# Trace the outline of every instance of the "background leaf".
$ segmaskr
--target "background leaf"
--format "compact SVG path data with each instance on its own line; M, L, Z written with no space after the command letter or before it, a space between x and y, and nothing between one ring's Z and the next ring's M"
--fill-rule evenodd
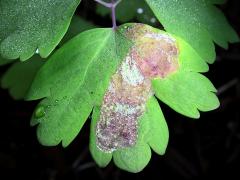
M19 100L20 99L24 99L24 98L28 91L37 72L40 68L47 60L40 57L40 56L36 55L32 57L27 61L31 61L29 63L23 62L17 62L12 65L1 78L2 82L1 87L5 89L9 89L9 92L11 96L15 99ZM92 23L85 20L80 17L76 16L75 15L72 19L71 23L67 32L64 37L61 41L59 45L61 46L70 39L72 38L81 32L91 28L95 27ZM14 61L15 60L9 60L0 58L0 65L2 65L10 63Z
M37 72L44 63L45 61L37 55L34 55L29 61L25 62L17 62L12 65L3 76L1 80L1 87L5 89L9 89L9 92L12 97L17 100L22 99L24 98L28 91L35 76Z
M74 15L71 21L71 23L67 32L63 38L60 43L60 47L61 46L68 41L79 34L80 33L87 30L98 27L92 23L93 22L88 21L81 17L75 15L75 17Z
M220 2L222 1L217 1L197 0L192 1L186 0L145 0L149 5L163 26L164 26L165 30L178 36L182 38L186 41L198 52L201 57L209 63L213 63L215 59L215 51L213 41L222 47L227 48L227 42L235 42L239 40L239 39L236 33L228 23L225 17L219 9L212 5L212 3Z
M152 11L149 7L144 0L122 0L120 4L117 6L116 11L116 19L120 22L126 22L124 23L131 21L136 20L142 23L146 23L151 25L155 25L157 21ZM96 12L97 13L102 16L111 16L111 11L107 8L97 3Z
M7 59L16 59L20 57L21 60L25 60L31 57L35 52L38 49L41 56L46 57L50 54L60 41L66 32L69 25L74 12L76 8L80 2L80 0L66 0L62 1L36 0L1 0L0 5L0 52L3 57Z
M16 61L12 59L13 60L5 59L0 56L0 66L8 64L14 62L12 61Z

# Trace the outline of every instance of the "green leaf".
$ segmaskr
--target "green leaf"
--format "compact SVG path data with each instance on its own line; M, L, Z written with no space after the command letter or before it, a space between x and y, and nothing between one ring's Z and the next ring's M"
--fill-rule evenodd
M227 43L239 41L239 39L236 33L233 29L228 23L221 11L211 4L219 1L196 0L192 1L186 0L146 0L146 1L166 30L167 31L176 35L182 38L190 44L199 54L199 55L209 63L213 63L215 59L215 53L213 41L222 47L227 48Z
M101 105L102 98L108 85L111 76L115 71L119 63L127 53L128 47L128 43L121 34L116 32L111 29L94 29L82 33L71 40L53 54L37 74L35 79L28 94L28 99L38 99L46 97L39 106L49 107L53 107L46 110L44 118L33 118L32 125L39 123L38 132L38 136L41 143L45 145L57 145L62 139L63 143L63 146L66 146L72 141L79 131L90 113L93 105ZM60 101L56 105L55 101Z
M110 9L100 4L97 4L96 7L96 13L102 16L110 15L110 11L109 13Z
M37 72L44 63L45 61L38 56L36 55L26 62L17 62L12 65L3 76L1 80L1 87L5 89L9 89L10 94L13 98L18 100L24 98L29 89L34 78ZM2 61L5 62L7 61Z
M136 173L142 171L146 166L149 162L151 158L151 150L149 146L145 143L138 142L134 147L118 150L117 151L113 153L113 159L115 164L121 169L125 170L129 172Z
M0 52L3 57L7 59L16 59L20 57L21 60L25 60L31 57L35 52L38 49L41 56L46 57L50 54L60 41L66 32L70 23L70 21L76 8L80 2L80 0L66 0L62 1L46 0L11 0L13 1L5 0L1 0L0 7Z
M155 39L165 38L175 44L176 39L176 47L172 46L174 57L179 52L178 64L174 59L174 69L170 73L163 77L152 80L152 90L158 98L178 112L190 117L199 118L199 111L208 111L217 107L219 102L215 94L216 90L209 80L198 72L206 72L208 69L208 65L189 44L182 39L146 25L136 24L127 24L120 27L115 31L107 28L99 28L83 32L69 41L62 47L54 53L37 74L35 79L28 94L28 99L32 100L44 98L36 109L31 122L32 126L38 124L37 134L40 142L45 145L57 145L62 141L64 148L76 137L94 107L90 133L90 150L93 158L99 166L104 167L111 161L112 157L115 164L122 169L131 172L138 172L144 169L150 160L151 156L151 148L157 153L161 155L165 154L169 136L168 128L165 120L157 101L154 96L147 101L145 113L138 120L138 138L134 147L120 148L111 153L106 153L100 150L96 145L96 124L100 117L100 110L104 96L109 85L112 75L117 72L120 64L132 50L140 51L145 53L144 49L141 43L148 43L149 37L151 43ZM152 57L152 51L146 51Z
M107 29L94 29L82 33L71 40L56 52L45 65L41 68L34 81L28 95L28 99L31 100L43 98L51 95L50 89L52 93L58 93L67 95L86 88L93 98L96 104L101 104L102 97L108 84L110 77L115 71L119 63L127 52L128 48L128 43L120 33L116 33L111 29L105 28ZM66 84L70 84L69 89L66 88Z
M141 120L142 121L148 122L150 127L148 136L149 138L147 142L153 150L154 151L160 155L164 155L168 144L169 136L168 127L163 114L156 98L154 96L150 98L147 104L147 108L146 111Z
M208 65L198 54L190 45L180 38L179 37L175 37L178 43L179 53L179 61L181 69L188 71L199 72L207 72L209 69Z
M112 158L112 153L106 153L102 151L97 147L96 142L96 133L95 135L96 129L96 125L100 115L100 109L99 107L95 107L93 111L92 119L91 123L90 134L90 139L89 148L92 156L95 161L98 165L100 167L106 167L110 162Z
M209 111L215 109L219 106L219 101L215 94L216 90L209 80L201 74L193 72L188 72L180 71L164 79L155 79L152 84L156 95L159 99L168 105L176 111L182 114L192 118L199 118L200 115L198 110L203 111Z
M53 97L46 98L42 100L36 109L31 121L32 126L39 124L37 131L37 136L41 144L47 146L53 146L58 145L61 141L63 147L68 146L77 135L80 131L92 110L93 105L90 96L87 91L82 90L77 92L71 96L66 96L61 98L52 96Z
M15 99L20 100L18 99L23 99L27 93L35 76L37 72L46 60L45 59L41 59L39 56L35 55L28 60L28 62L17 62L12 65L3 76L2 78L2 82L1 87L9 90L10 95ZM74 16L72 20L69 28L68 31L62 40L60 44L61 45L62 45L67 41L75 36L79 33L87 29L94 27L91 23L77 16ZM0 65L3 64L1 65L7 64L14 61L15 60L0 59Z

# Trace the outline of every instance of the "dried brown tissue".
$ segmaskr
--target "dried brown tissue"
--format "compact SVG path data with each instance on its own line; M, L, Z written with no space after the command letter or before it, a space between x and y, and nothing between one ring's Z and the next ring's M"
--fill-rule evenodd
M166 34L159 32L148 26L137 24L127 28L126 34L127 38L133 40L134 44L116 72L112 77L108 88L104 96L103 102L100 111L100 118L96 127L96 144L99 149L105 152L110 153L118 149L130 147L134 146L136 144L138 136L138 126L140 117L142 116L145 110L147 101L154 93L151 86L151 80L155 78L164 78L176 71L179 67L178 62L178 55L179 53L175 39Z

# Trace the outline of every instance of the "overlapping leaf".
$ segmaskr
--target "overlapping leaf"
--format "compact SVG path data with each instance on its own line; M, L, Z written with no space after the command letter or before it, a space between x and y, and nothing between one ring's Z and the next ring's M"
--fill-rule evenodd
M1 78L1 87L5 89L9 89L9 92L11 96L15 99L19 100L20 99L24 99L24 98L28 91L30 87L35 75L40 68L44 63L44 62L48 60L40 58L40 57L36 55L32 57L26 62L17 62L13 64ZM96 27L92 23L85 20L77 16L74 16L69 27L68 32L67 32L62 40L59 45L61 46L70 39L72 38L81 32L85 30L90 29ZM15 60L9 60L0 58L0 65L2 65L13 62Z
M13 60L5 59L0 56L0 66L8 64L14 61L15 60L11 59Z
M239 39L236 33L228 23L225 17L221 11L212 4L223 3L222 0L169 0L145 0L149 5L161 23L164 27L166 31L179 36L189 43L199 54L201 57L209 63L213 63L215 59L215 53L213 41L222 47L227 48L229 42L235 42L239 40Z
M16 59L20 57L21 60L25 60L31 57L35 52L38 49L41 56L46 57L50 54L60 41L66 32L69 25L74 12L76 8L80 2L80 0L66 0L62 1L48 0L0 0L0 53L4 58L9 59Z
M80 33L87 30L98 27L95 25L90 21L88 21L84 19L81 17L75 15L72 19L68 30L64 37L63 38L60 43L61 46L69 40L71 39Z
M25 62L17 62L12 65L7 71L4 75L1 80L1 87L5 89L9 89L9 92L11 96L15 99L23 99L26 94L28 91L35 76L35 75L40 68L44 63L44 60L39 57L40 56L35 55L29 61Z

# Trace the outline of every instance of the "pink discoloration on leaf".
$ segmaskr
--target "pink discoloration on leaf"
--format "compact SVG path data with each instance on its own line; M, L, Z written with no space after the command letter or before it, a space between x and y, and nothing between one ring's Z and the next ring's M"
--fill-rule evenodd
M134 145L137 139L137 134L138 124L137 119L143 114L145 107L146 101L151 94L151 82L148 80L141 79L145 77L139 77L129 76L133 69L138 67L134 65L133 60L129 57L132 61L124 61L119 69L115 75L113 75L110 85L104 97L104 100L101 109L100 119L97 125L96 131L97 139L97 146L102 150L106 152L111 152L119 148L128 147Z
M159 78L157 77L163 78L167 76L169 74L177 70L178 66L177 58L178 56L178 51L176 47L176 45L174 41L166 40L165 38L157 39L152 38L148 38L142 37L144 38L140 40L136 46L133 51L133 56L137 63L139 68L145 77L147 77L151 79L154 78Z
M131 55L136 62L140 70L144 76L151 79L154 78L163 78L170 74L174 72L179 68L178 59L178 53L179 55L177 44L174 38L166 34L162 33L156 32L156 30L148 26L141 24L135 24L127 29L126 33L126 37L133 40L135 43L134 47L131 50Z
M101 109L100 118L97 124L96 130L97 144L98 148L105 152L112 152L116 149L130 147L136 144L138 134L138 120L143 115L148 98L153 95L151 87L151 80L154 78L164 78L178 69L178 49L175 40L171 37L165 34L161 34L153 31L150 27L138 24L126 30L126 36L134 42L134 44L129 53L116 72L112 77L109 87L104 97Z

